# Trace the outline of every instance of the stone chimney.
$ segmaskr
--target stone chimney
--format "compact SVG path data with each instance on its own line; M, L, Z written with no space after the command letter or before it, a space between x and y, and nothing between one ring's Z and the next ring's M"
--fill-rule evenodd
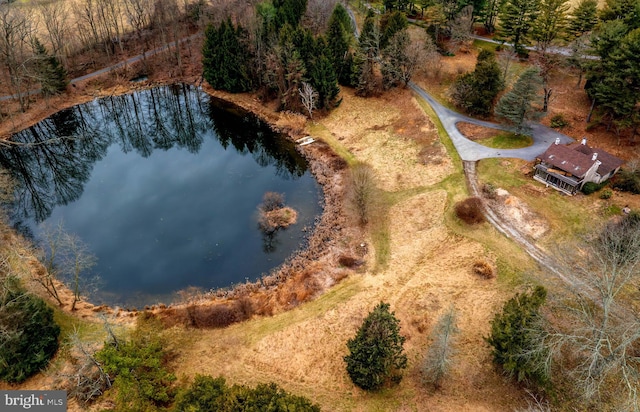
M555 139L555 145L559 145L560 143L560 139L559 137Z
M598 155L599 154L594 152L592 156L592 161L596 161Z
M582 146L583 145L586 145L587 141L587 138L585 137L583 137L581 141Z

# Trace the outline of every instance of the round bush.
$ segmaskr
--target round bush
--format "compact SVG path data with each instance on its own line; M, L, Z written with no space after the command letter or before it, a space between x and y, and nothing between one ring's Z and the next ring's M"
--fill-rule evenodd
M0 380L15 383L21 382L46 367L50 359L56 352L58 348L58 337L60 333L60 327L53 320L53 311L41 298L27 293L19 287L17 281L9 278L5 280L4 290L0 298L0 328L3 332L0 336Z
M471 197L459 202L455 206L455 212L457 217L466 223L472 225L481 223L485 221L484 215L482 209L482 203L480 199L476 197Z

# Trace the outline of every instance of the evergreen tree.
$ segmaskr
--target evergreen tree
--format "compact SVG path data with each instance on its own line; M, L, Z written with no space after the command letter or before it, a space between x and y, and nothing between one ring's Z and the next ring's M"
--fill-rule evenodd
M600 59L592 61L587 76L587 82L585 89L603 115L603 119L608 121L609 126L614 125L618 136L622 129L630 128L636 130L640 121L640 61L637 57L640 52L640 28L632 30L621 20L604 22L593 39L593 49Z
M209 25L205 32L205 39L203 47L203 77L213 88L233 92L243 92L251 90L252 82L249 76L250 71L248 65L251 57L247 45L247 32L239 25L236 29L229 19L220 24L218 28Z
M341 25L344 32L348 34L353 34L354 30L352 21L347 10L341 3L337 3L333 11L331 16L330 21L335 19L335 20L339 21ZM331 25L331 23L328 24Z
M629 30L640 28L640 0L606 0L606 6L600 11L600 19L603 21L611 21L618 20L623 22L627 26Z
M318 108L330 109L336 107L340 102L336 100L340 90L338 84L337 77L329 58L322 54L317 59L313 67L310 78L310 82L313 88L318 94Z
M272 3L276 10L275 19L276 30L282 28L286 23L293 27L297 27L306 10L307 4L307 0L273 0Z
M567 0L540 0L539 12L538 16L533 25L531 32L532 39L536 41L538 49L545 51L557 37L563 34L567 26L567 13L570 7Z
M311 403L307 398L290 394L273 383L267 384L259 384L254 389L241 385L228 386L224 378L220 377L215 379L209 376L196 375L194 381L188 388L178 395L174 411L239 412L287 412L291 411L302 412L320 412L319 406Z
M518 294L513 298L506 302L501 313L497 314L491 322L491 335L485 340L491 345L494 362L502 367L510 376L515 377L518 382L528 382L543 385L549 381L548 365L549 351L543 344L543 337L542 316L539 311L546 298L546 290L539 285L530 293Z
M513 44L515 51L519 54L525 54L524 45L528 44L529 34L533 24L537 18L539 13L539 6L540 0L507 0L499 13L501 35Z
M328 55L339 80L348 79L340 83L348 83L349 75L349 67L347 67L347 57L349 50L349 43L350 33L346 32L344 28L343 21L341 21L340 12L335 12L340 8L336 6L329 23L329 27L326 36L326 40L328 48Z
M42 95L49 96L61 93L66 89L68 82L66 78L67 73L58 58L49 54L44 46L37 38L34 38L32 46L35 56L35 68L38 80L40 82Z
M577 38L590 31L595 27L598 22L597 12L598 0L581 0L575 9L571 12L568 23L567 32L572 38Z
M410 58L406 50L410 43L410 39L406 29L394 33L389 41L387 46L382 53L382 58L381 69L383 80L383 85L386 90L404 83L406 85L410 79L410 74L408 70L410 62Z
M486 31L489 33L495 33L497 18L505 0L487 0L483 13L480 17L481 21L482 21Z
M452 88L452 97L453 101L457 106L462 108L468 113L473 115L488 116L491 112L495 99L500 91L504 89L504 82L502 81L501 72L493 52L482 50L478 56L474 72L465 74L457 78Z
M442 380L448 372L452 363L452 359L455 355L456 349L456 336L459 332L457 324L455 307L451 306L448 311L440 317L431 334L432 345L428 348L422 367L422 379L424 383L434 385L435 388L439 388Z
M539 92L542 86L542 79L539 74L539 69L536 67L532 67L525 70L517 80L512 89L501 98L496 105L495 112L496 115L505 119L513 125L516 133L525 133L528 129L526 122L528 120L533 120L540 117L539 107L536 105L541 99Z
M379 28L376 22L376 14L370 9L366 15L360 35L358 39L359 43L357 52L354 57L351 69L351 79L350 84L356 88L356 93L360 96L369 96L375 92L377 88L377 84L374 71L376 61L380 53L380 46L379 48L380 36Z
M390 380L397 383L401 378L400 370L407 367L407 358L403 351L403 344L406 338L400 335L399 321L389 309L389 304L381 302L374 309L365 319L355 337L346 343L350 353L344 359L347 365L347 371L354 384L366 390L377 390Z
M380 48L383 49L387 46L391 38L398 32L408 27L408 21L406 17L403 13L399 11L395 11L389 15L385 16L381 22L380 33L381 33L380 40Z
M27 293L19 284L18 279L11 277L5 277L0 286L0 380L19 383L46 367L50 359L57 352L60 329L53 319L53 311L41 298Z

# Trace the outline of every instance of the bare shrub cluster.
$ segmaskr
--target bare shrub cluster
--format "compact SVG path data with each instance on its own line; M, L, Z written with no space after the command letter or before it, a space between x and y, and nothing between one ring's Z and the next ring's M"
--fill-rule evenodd
M472 225L478 224L484 222L485 218L483 212L483 208L481 199L477 197L471 197L459 202L455 206L455 212L457 217L461 220L467 224Z
M297 222L297 212L293 209L289 207L285 207L284 195L276 192L267 192L264 196L262 204L258 207L259 211L258 225L261 231L266 234L272 234L279 230L287 227Z
M479 260L474 262L472 266L472 270L474 274L483 278L487 279L491 279L495 277L495 272L493 266L488 262L484 260Z

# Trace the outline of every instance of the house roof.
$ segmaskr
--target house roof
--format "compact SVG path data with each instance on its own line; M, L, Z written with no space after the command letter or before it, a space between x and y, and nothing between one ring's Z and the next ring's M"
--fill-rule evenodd
M556 168L571 174L579 178L583 178L587 172L596 162L600 162L597 172L603 177L623 164L622 160L602 150L592 148L584 144L576 143L568 146L553 144L540 156L540 160ZM594 153L598 153L596 160L592 160Z
M585 144L575 143L569 146L569 147L586 155L590 158L592 157L593 153L598 153L597 158L601 163L598 169L598 174L603 177L621 166L624 162L623 160L603 150L599 149L593 148Z

